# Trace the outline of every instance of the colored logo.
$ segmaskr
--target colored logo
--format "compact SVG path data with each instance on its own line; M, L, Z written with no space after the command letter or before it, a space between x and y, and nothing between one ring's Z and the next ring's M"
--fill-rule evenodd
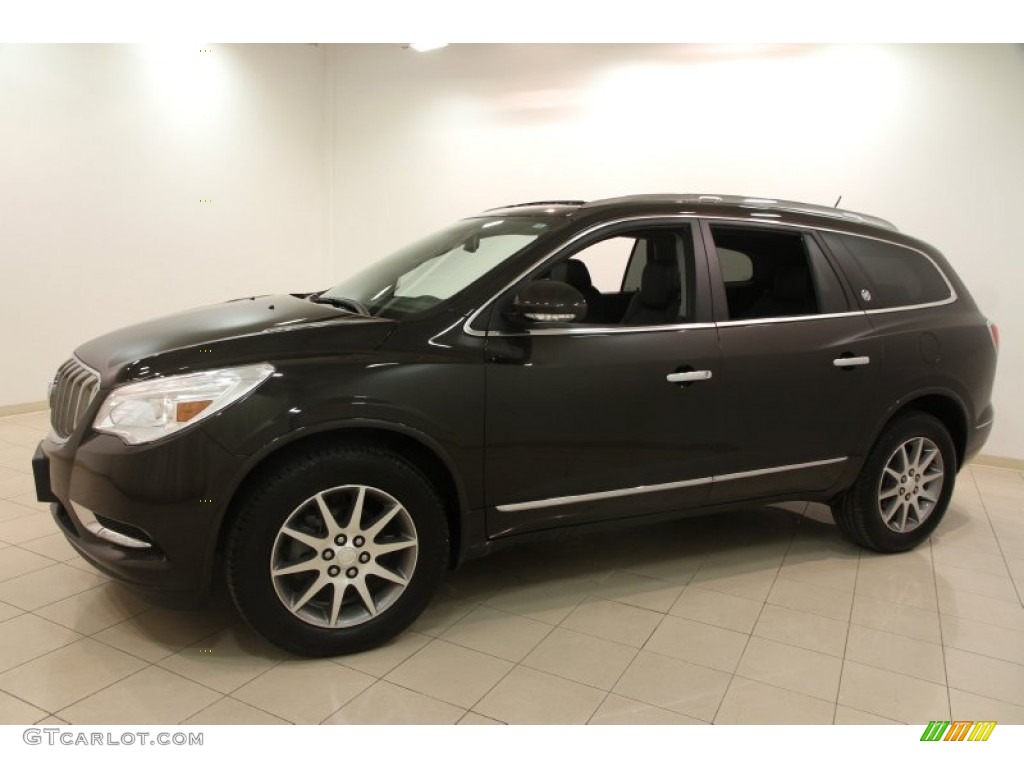
M996 721L931 721L926 728L920 739L922 741L987 741L997 723Z

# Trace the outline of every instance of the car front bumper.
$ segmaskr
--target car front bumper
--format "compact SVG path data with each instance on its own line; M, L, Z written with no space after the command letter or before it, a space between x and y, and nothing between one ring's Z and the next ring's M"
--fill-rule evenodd
M219 523L227 504L225 489L231 487L244 459L226 451L200 428L151 444L128 446L115 436L91 433L82 438L59 442L52 434L39 443L32 462L38 500L50 502L53 517L71 545L89 562L109 576L147 594L162 604L186 606L203 602L213 577Z

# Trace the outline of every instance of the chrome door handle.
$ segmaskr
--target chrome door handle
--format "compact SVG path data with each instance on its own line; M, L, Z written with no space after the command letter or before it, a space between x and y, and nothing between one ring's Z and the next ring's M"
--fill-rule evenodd
M666 378L669 383L684 383L708 380L712 378L712 372L709 370L696 370L692 371L679 372L668 374Z
M847 368L870 365L870 357L866 356L860 356L854 357L841 357L833 360L834 367Z

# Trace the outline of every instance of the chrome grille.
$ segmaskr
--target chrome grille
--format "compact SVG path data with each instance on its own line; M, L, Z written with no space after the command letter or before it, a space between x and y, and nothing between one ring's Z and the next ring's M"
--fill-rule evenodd
M72 358L59 367L53 383L49 397L51 425L58 436L66 439L72 434L94 398L99 388L99 376L76 359Z

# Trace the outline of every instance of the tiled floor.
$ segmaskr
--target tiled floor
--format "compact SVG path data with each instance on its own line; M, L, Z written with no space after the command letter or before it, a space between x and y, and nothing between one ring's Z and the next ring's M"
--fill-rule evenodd
M204 612L173 612L152 607L95 572L66 544L33 492L29 461L34 445L47 428L45 413L0 418L0 723L65 722L75 724L124 723L921 723L936 719L973 719L1024 724L1024 473L974 465L960 475L952 507L934 539L912 553L882 557L843 543L823 506L787 505L517 548L468 565L448 579L440 595L415 626L383 649L333 660L300 660L273 648L242 626L222 595Z

